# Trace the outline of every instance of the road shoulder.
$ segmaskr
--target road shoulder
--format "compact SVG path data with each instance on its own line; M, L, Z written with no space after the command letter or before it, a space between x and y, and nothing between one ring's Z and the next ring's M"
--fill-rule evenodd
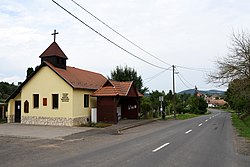
M250 140L247 140L246 138L239 136L239 135L235 128L233 129L234 137L234 143L237 153L242 155L249 156L250 156Z

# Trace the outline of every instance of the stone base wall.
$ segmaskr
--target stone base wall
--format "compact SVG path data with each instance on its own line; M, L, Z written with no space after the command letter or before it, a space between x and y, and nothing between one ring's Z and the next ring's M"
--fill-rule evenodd
M87 123L87 117L69 118L58 117L52 118L54 117L47 117L29 116L22 116L21 119L21 123L24 124L42 125L60 126L76 126Z
M10 123L14 123L15 121L15 116L13 115L8 115L7 118L7 122Z

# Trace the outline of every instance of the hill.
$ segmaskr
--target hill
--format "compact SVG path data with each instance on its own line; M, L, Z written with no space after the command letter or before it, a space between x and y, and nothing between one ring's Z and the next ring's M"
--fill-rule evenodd
M216 90L198 90L200 93L210 95L218 94L219 95L223 95L225 92L226 91ZM192 96L195 92L195 89L187 89L189 90L185 90L178 93L179 94L192 94Z

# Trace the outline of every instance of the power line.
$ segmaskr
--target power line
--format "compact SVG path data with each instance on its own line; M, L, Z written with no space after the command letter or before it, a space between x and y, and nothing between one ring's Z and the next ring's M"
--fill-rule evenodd
M110 26L104 22L100 19L85 8L75 1L74 0L70 0L74 3L89 14L100 22L114 32L127 41L142 51L147 54L153 57L159 61L163 63L171 66L172 65L160 59L151 53L147 51L138 45L133 42L123 35L116 30L114 29Z
M211 70L204 68L188 67L182 66L177 66L177 67L190 70L202 72L211 72Z
M187 86L180 76L181 75L177 75L178 79L179 78L183 85L187 87L187 88L191 88L188 86Z
M158 73L151 77L143 79L145 80L149 80L143 84L145 84L151 81L159 76L168 70L170 70L171 66L169 68L162 71Z
M181 74L179 70L176 72L178 72L178 76L183 83L185 81L188 85L189 83L190 87L193 87L193 83L192 85L189 81L188 82L182 74ZM186 86L185 82L184 84L185 86L189 88L189 86ZM184 81L183 82L183 80L184 80Z
M122 47L111 40L105 36L103 35L99 32L84 22L76 16L69 11L54 0L52 0L54 3L66 12L79 21L93 31L105 39L109 42L111 43L122 50L136 58L150 65L160 69L164 69L166 70L167 68L156 65L145 60L134 54Z

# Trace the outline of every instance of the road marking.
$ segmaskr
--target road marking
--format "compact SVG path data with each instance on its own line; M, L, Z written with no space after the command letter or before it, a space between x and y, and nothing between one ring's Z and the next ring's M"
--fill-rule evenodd
M187 134L193 131L192 130L192 129L189 130L184 133Z
M212 117L208 118L211 119L212 119Z
M207 120L206 118L205 122L209 121Z
M202 124L201 122L198 126L200 126L198 127L202 126Z
M161 146L153 150L152 151L152 152L156 152L170 144L171 143L166 143Z

